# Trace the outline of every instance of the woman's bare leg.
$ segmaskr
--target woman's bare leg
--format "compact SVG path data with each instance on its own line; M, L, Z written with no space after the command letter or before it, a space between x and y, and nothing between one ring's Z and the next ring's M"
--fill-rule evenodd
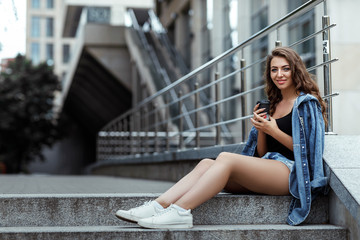
M186 209L193 209L214 196L222 190L227 185L233 188L232 191L236 191L238 185L240 190L244 188L251 191L259 193L275 195L289 195L289 169L282 163L278 161L264 159L251 157L230 153L221 153L218 157L215 162L198 180L189 190L174 203Z
M199 179L215 162L215 160L209 159L204 159L198 163L194 169L181 179L174 185L159 197L155 200L165 208L167 207L171 204L174 203L193 187L195 184Z

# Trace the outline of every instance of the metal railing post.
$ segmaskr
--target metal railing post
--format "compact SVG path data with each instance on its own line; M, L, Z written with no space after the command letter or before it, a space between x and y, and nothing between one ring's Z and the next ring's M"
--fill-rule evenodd
M158 138L158 121L159 123L157 110L158 108L158 104L155 103L154 106L154 153L158 153L158 143L159 145Z
M196 92L195 94L195 111L196 109L195 116L195 128L197 129L199 126L199 112L198 110L200 106L199 105L199 92ZM198 130L196 130L195 147L198 148L200 147L200 131ZM195 84L195 91L197 91L199 89L199 85L197 81Z
M124 131L123 130L124 136L124 152L123 150L124 155L127 155L129 152L129 148L128 150L129 144L128 145L129 141L129 136L126 134L129 132L128 125L128 119L126 118L124 118L124 123L123 127Z
M216 129L215 144L218 145L220 145L221 139L221 126L217 124ZM216 123L219 123L221 120L221 111L220 104L216 104L215 108L216 114ZM215 86L215 102L218 102L220 99L220 85L218 82ZM219 72L215 72L214 77L216 82L218 80L220 76Z
M240 84L241 92L245 92L246 90L246 74L244 69L246 65L246 61L245 59L241 59L240 62L240 68L242 69L240 75ZM241 124L241 141L244 142L247 136L246 135L246 122L243 120ZM244 95L242 95L240 100L241 102L241 115L244 116L245 116L245 112L246 106L245 104L246 100Z
M169 151L170 150L169 137L169 129L170 121L169 116L170 118L169 110L169 106L166 105L169 103L169 97L166 97L165 101L165 105L167 106L165 109L165 119L166 123L165 124L166 140L166 151Z
M324 95L326 96L332 94L331 70L331 65L329 64L323 66L324 78ZM322 35L323 39L323 62L327 61L331 59L330 36L330 30L325 30ZM326 114L328 120L328 124L326 128L326 132L333 132L333 126L332 105L332 98L329 98L324 101L327 103L327 107ZM330 24L330 17L328 16L323 16L322 19L322 27L325 28L329 26Z
M282 42L279 40L278 39L275 43L275 47L281 47L282 46Z
M183 111L182 113L183 101L181 100L180 99L178 103L179 111L179 117L180 115L179 122L179 148L182 149L184 148L183 131L183 115L182 117ZM182 91L179 91L178 96L179 100L182 96Z
M129 117L129 132L130 138L129 136L130 142L129 140L130 144L129 143L130 147L130 155L133 155L134 152L133 147L133 143L134 139L133 135L134 129L134 117L132 113Z
M146 105L144 109L144 116L145 114L144 120L144 124L145 138L144 136L145 140L145 153L149 153L149 140L148 142L149 138L148 134L149 132L149 119L148 110L148 106Z
M141 119L141 114L140 110L138 110L140 111L135 114L136 118L135 116L136 134L136 138L135 142L136 142L135 146L135 150L139 155L141 152L141 138L140 133L141 121L140 123Z

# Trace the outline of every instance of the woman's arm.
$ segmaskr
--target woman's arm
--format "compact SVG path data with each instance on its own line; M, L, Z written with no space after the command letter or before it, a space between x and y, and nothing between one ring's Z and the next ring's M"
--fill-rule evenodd
M258 131L257 146L257 151L259 156L262 157L267 152L266 135L264 132L260 131Z

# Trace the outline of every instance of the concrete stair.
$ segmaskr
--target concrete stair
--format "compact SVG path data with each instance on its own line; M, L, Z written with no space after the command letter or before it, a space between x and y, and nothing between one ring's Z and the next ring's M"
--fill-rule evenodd
M144 229L135 224L128 223L117 219L114 215L117 208L126 209L136 206L140 203L154 198L159 195L154 193L104 194L80 194L3 194L0 198L0 217L1 221L0 234L0 239L146 239L337 239L347 239L347 229L327 224L328 220L328 197L323 197L314 202L311 214L305 225L293 227L285 224L289 203L291 199L289 196L241 195L235 195L222 193L210 200L193 211L195 228L186 230L158 230Z

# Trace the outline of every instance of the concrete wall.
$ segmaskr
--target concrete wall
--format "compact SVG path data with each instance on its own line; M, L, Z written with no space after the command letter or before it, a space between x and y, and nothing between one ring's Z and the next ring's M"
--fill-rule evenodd
M334 123L334 132L341 134L347 134L356 135L360 134L360 128L357 127L360 116L360 104L358 104L360 96L360 69L358 65L360 53L360 28L359 19L357 15L360 8L360 1L352 0L345 0L341 1L333 0L328 0L328 14L332 23L336 23L338 25L331 31L332 49L332 56L340 58L338 62L332 65L333 91L338 91L341 95L333 99Z

